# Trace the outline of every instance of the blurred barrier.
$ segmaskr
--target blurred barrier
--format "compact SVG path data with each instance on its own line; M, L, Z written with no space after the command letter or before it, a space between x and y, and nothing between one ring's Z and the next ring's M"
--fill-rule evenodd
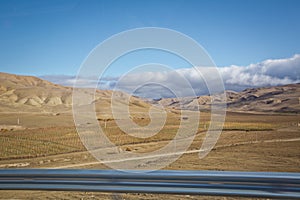
M178 171L162 170L149 172L143 171L126 171L104 170L83 170L32 169L4 169L0 171L0 190L35 190L88 191L111 192L138 193L184 194L208 195L229 196L254 197L283 198L300 198L300 173L255 172L217 171Z

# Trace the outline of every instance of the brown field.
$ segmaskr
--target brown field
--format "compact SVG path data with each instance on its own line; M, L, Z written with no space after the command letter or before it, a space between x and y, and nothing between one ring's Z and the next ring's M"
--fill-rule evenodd
M191 150L199 150L210 122L210 114L202 112L197 135L186 153L181 156L178 160L164 168L175 170L223 170L256 171L300 172L300 128L297 124L300 120L300 115L288 114L269 114L227 113L226 120L222 133L215 147L205 158L200 160L197 153ZM0 168L73 168L96 169L107 169L108 167L100 163L87 152L81 142L75 130L73 119L70 113L53 114L49 113L0 113ZM180 122L180 115L170 111L164 127L157 135L144 139L132 137L127 135L119 129L114 120L107 121L105 127L105 121L99 117L99 122L108 137L124 151L149 152L161 148L174 138ZM236 199L228 197L211 197L180 195L129 194L115 194L91 192L68 192L20 191L0 191L0 199L118 199L160 199L164 198L171 199ZM147 116L133 115L133 120L140 125L146 125L150 121ZM16 124L18 117L20 123Z

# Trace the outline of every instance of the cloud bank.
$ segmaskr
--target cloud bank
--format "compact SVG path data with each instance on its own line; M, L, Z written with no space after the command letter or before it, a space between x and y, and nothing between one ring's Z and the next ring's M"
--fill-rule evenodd
M233 66L220 68L220 72L224 81L225 85L235 85L243 87L250 87L273 86L293 83L300 82L300 53L293 56L294 57L283 59L267 60L260 63L255 64L251 64L247 66L243 67L239 66Z
M165 71L151 71L128 74L128 75L121 77L107 77L100 80L98 85L100 89L114 89L121 90L132 93L139 96L150 98L170 97L174 96L174 90L179 91L175 95L184 96L190 96L192 91L187 88L192 87L196 95L201 95L209 93L203 78L212 78L216 76L216 71L210 70L213 68L207 67L196 67ZM297 54L290 58L280 59L271 59L258 63L245 66L238 66L234 65L230 66L217 68L222 79L226 90L232 90L239 91L251 87L275 86L300 82L300 54ZM75 81L75 76L43 76L44 79L63 85L72 86ZM83 87L87 87L96 81L99 81L95 78L86 79L82 78L79 80ZM184 80L188 80L188 85Z

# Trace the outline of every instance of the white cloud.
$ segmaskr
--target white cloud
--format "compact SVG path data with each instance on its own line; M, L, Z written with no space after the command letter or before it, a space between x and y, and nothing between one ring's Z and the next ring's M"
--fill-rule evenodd
M296 53L293 57L284 59L267 60L260 63L255 64L251 64L247 66L243 67L237 66L233 66L220 68L220 72L222 75L225 85L234 85L248 87L252 87L271 86L287 84L298 82L300 82L300 55Z
M129 74L123 77L109 77L101 79L101 81L99 85L101 89L114 89L123 90L129 92L135 90L135 95L155 98L172 96L172 92L174 92L181 96L192 96L193 91L189 89L191 86L197 95L207 94L208 92L205 82L203 78L210 79L211 84L216 76L216 71L209 67L197 67L193 68L188 68L166 71L156 71L142 72ZM251 87L274 86L300 82L300 54L297 54L290 58L267 60L262 62L245 66L231 66L217 68L224 82L225 89L230 90L240 90ZM72 86L76 78L73 76L44 76L45 79L64 85ZM89 85L95 85L96 78L82 79L78 79L83 87L89 87Z

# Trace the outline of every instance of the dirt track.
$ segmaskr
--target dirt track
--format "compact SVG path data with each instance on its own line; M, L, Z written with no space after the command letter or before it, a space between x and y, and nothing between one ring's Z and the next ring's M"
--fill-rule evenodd
M100 161L84 163L68 165L59 166L57 167L53 167L53 169L59 169L70 168L81 167L91 165L96 165L100 163L106 164L104 163L122 162L132 160L137 160L150 158L163 157L172 155L183 154L188 154L197 153L201 151L200 149L198 150L190 150L183 152L168 153L156 155L146 156L138 157L134 158L130 158L115 160L106 161L100 162ZM290 139L274 139L261 141L257 141L241 142L232 144L215 146L214 149L215 149L230 147L242 145L255 144L266 142L264 143L284 142L287 142L300 141L300 138L292 138Z

